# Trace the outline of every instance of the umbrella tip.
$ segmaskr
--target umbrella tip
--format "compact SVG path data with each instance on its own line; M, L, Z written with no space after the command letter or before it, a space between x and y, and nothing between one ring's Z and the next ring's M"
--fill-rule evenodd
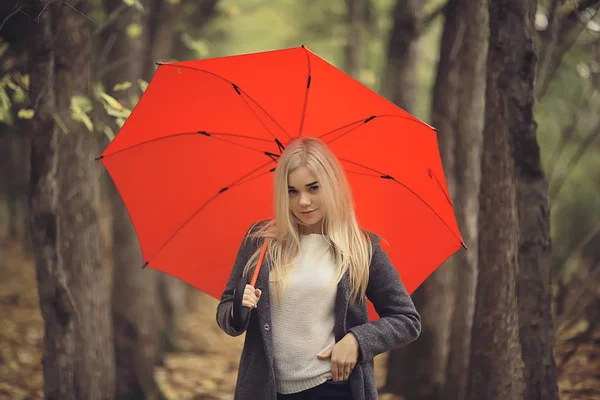
M97 161L104 158L104 156L102 155L100 156L95 158L95 161Z
M143 269L147 268L146 267L149 263L146 261L142 268Z
M301 48L306 48L304 44L303 45L302 43Z
M468 248L464 241L461 240L461 244L462 246L465 250L468 249Z

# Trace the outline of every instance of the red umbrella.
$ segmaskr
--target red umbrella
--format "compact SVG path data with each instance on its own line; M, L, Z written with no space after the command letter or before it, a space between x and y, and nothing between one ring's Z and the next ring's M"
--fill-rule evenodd
M272 175L278 156L287 143L299 136L316 136L326 142L344 165L353 189L358 219L362 226L381 235L389 245L386 249L410 294L446 259L463 245L444 177L437 141L437 131L345 74L302 46L297 48L184 62L161 63L145 92L122 128L100 157L124 201L136 231L146 265L180 279L217 298L222 294L242 238L251 223L272 216Z

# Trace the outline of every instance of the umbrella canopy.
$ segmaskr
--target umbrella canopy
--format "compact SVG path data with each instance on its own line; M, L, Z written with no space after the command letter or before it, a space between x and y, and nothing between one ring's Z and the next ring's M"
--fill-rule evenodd
M298 48L183 62L161 63L145 92L118 134L99 158L111 176L125 204L137 234L146 265L180 279L217 298L222 294L243 236L251 223L273 216L273 172L279 155L288 142L300 136L315 136L326 142L343 164L353 190L359 224L381 235L388 244L385 248L410 294L447 258L463 245L446 184L438 148L437 131L334 67L303 46Z

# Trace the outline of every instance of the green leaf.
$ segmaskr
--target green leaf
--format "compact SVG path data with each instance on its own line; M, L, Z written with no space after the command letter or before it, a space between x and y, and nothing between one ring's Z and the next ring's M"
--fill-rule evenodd
M107 104L108 105L112 108L121 112L124 108L116 99L109 95L105 93L100 93L101 96Z
M142 92L145 92L146 88L148 87L149 83L142 79L138 79L137 81L139 85Z
M10 110L12 104L10 99L4 87L0 87L0 104L2 108L6 110Z
M126 90L132 86L132 83L127 81L119 83L118 83L113 87L113 91L121 91Z
M0 57L4 56L5 52L8 50L9 44L5 42L2 42L0 45Z
M25 101L26 97L24 90L19 86L17 86L13 94L13 99L15 103L22 103Z
M18 112L18 117L21 119L32 119L35 114L35 110L31 109L20 109Z

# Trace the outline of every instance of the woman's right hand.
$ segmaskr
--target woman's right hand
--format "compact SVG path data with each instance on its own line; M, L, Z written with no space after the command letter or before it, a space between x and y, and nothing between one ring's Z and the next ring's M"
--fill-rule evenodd
M251 309L256 308L257 304L260 299L261 294L261 290L255 288L249 284L246 284L242 301L242 306ZM233 306L230 312L233 318Z

